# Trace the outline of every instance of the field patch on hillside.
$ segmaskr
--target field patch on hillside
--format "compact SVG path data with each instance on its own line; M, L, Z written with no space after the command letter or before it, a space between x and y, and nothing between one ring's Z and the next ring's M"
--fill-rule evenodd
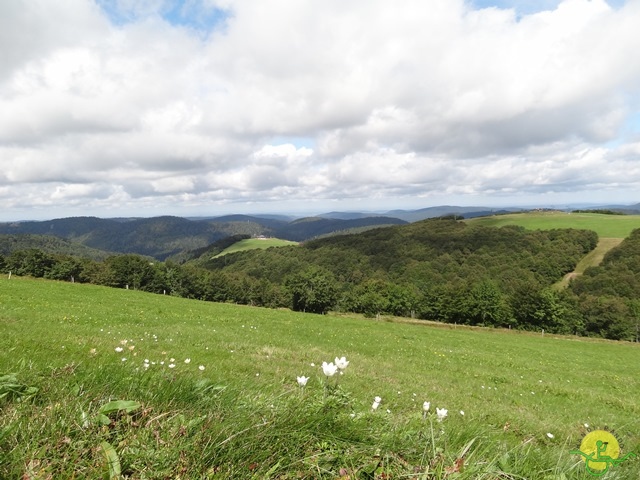
M273 247L279 247L297 245L297 242L275 238L252 238L238 241L214 257L213 258L221 257L228 254L242 251L258 249L265 249Z
M600 237L609 238L626 238L633 229L640 228L640 215L612 215L589 213L543 212L528 212L482 217L466 220L470 224L475 224L499 227L507 225L515 225L534 230L544 230L568 228L594 230Z
M607 252L621 244L624 239L620 238L600 238L597 247L582 258L572 273L567 273L561 281L556 284L556 288L566 288L570 281L580 275L582 275L587 268L600 265Z
M588 432L601 427L613 430L627 452L640 452L639 345L448 325L413 324L209 303L141 292L13 277L0 279L0 375L14 386L11 395L0 399L0 478L119 478L162 478L299 478L588 478L580 458L570 453ZM321 364L345 356L349 363L343 375L325 376ZM639 478L640 463L631 460L612 468L624 478ZM307 378L304 388L296 377Z

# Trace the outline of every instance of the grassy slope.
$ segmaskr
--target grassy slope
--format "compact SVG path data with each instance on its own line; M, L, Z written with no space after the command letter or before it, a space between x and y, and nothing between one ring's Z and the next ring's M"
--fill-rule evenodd
M268 470L277 469L282 478L301 478L296 475L336 478L337 468L321 467L319 457L329 451L343 459L351 472L363 467L349 464L353 450L383 451L383 458L398 458L424 469L437 461L436 446L450 463L471 437L477 438L468 458L469 472L493 468L497 457L506 458L499 469L529 478L544 478L540 472L567 474L567 478L589 478L569 451L577 446L586 431L584 425L613 428L627 450L640 452L640 380L636 372L640 361L639 345L499 331L376 321L354 318L311 315L197 301L84 285L13 278L0 280L0 372L15 372L20 381L40 389L35 406L16 404L0 412L0 456L0 477L15 475L29 467L84 469L84 475L95 475L95 445L107 438L131 470L155 479L149 466L165 462L171 472L187 452L193 455L183 478L195 478L216 462L247 463L238 478L249 478L253 458L272 441L247 434L241 419L253 415L267 419L297 392L296 375L311 376L307 389L308 402L324 402L320 363L345 354L352 363L338 382L349 398L344 414L356 414L344 431L375 429L367 441L359 439L353 447L336 447L347 434L334 425L322 434L323 417L291 428L292 442L310 441L309 448L283 443L272 457L260 457L257 478L269 477ZM81 412L95 413L100 405L113 398L141 401L146 413L129 430L119 431L118 427L81 429ZM225 406L193 399L188 392L202 379L237 393L232 409L248 408L249 415L223 414L236 420L215 438L200 438L224 420L217 420L206 429L188 429L202 421L210 422ZM432 446L421 428L421 404L425 399L450 411ZM219 451L226 444L246 453L241 459L222 457ZM638 479L640 464L630 462L619 471ZM377 394L383 399L380 411L371 414L371 402ZM144 357L158 363L146 372L142 367ZM79 442L77 458L66 452ZM123 354L113 351L126 338ZM498 478L469 473L467 478ZM176 368L167 369L171 357L175 358ZM167 457L157 458L159 445ZM82 454L91 445L93 456ZM151 447L144 449L144 435Z
M579 275L582 275L587 268L599 265L608 251L617 246L625 239L622 238L600 238L596 248L583 257L577 265L574 271L565 275L563 279L555 285L558 288L566 288L572 279Z
M263 239L247 239L237 242L224 250L213 258L216 258L224 255L241 251L256 249L266 249L272 247L277 247L295 245L299 242L288 241L276 238L267 238Z
M634 228L640 228L640 215L612 215L585 213L543 212L532 212L481 217L467 220L468 223L490 226L518 225L530 229L544 229L567 228L586 229L596 231L601 238L626 238Z

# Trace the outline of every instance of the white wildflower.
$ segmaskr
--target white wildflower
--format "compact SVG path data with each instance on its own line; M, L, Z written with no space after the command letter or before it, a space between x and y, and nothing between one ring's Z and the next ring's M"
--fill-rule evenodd
M346 356L345 358L344 356L340 358L336 357L335 359L335 363L336 367L340 370L342 370L346 369L349 364L349 361L346 360Z
M332 363L323 362L322 365L323 373L328 377L335 375L338 369L338 367Z

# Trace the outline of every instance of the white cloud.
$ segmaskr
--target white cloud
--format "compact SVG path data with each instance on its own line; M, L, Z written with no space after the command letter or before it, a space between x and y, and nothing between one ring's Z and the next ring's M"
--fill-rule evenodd
M166 0L104 2L25 0L0 4L0 192L7 216L15 205L22 217L31 204L82 213L81 206L154 214L178 206L195 209L219 202L290 205L343 199L363 205L370 199L381 199L376 205L409 202L408 208L456 199L469 204L482 200L517 201L556 191L584 202L591 188L630 196L639 187L638 148L640 100L640 64L635 61L639 47L640 2L632 0L612 8L603 0L569 0L550 2L546 10L523 14L510 8L479 8L461 0L404 0L401 6L380 0L290 2L285 0L196 0L179 4ZM196 17L209 14L206 35ZM281 139L305 138L308 145L295 145Z

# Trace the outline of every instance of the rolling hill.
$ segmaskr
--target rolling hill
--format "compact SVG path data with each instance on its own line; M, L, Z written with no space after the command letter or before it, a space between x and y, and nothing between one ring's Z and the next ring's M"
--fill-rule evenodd
M49 235L22 234L12 235L7 234L5 235L0 235L0 255L9 255L12 251L23 250L37 249L50 254L59 254L94 260L103 260L114 253L91 248L79 243Z
M574 228L595 230L602 238L625 238L633 228L640 228L640 215L604 215L593 213L543 212L512 213L516 208L493 209L482 207L439 206L416 210L396 210L381 214L357 212L331 212L318 216L293 219L285 216L271 215L230 215L192 219L170 216L147 218L129 218L105 219L94 217L73 217L50 220L0 223L0 235L15 235L24 234L53 236L97 250L121 253L133 253L152 257L161 261L171 257L178 258L186 252L204 249L222 239L237 235L276 237L285 240L300 242L327 236L358 233L374 227L411 223L425 219L450 215L466 217L466 221L491 226L518 225L531 229Z
M545 230L565 228L585 229L595 231L599 237L598 245L578 263L573 271L568 273L556 284L556 288L567 288L571 281L582 275L588 268L599 266L608 252L621 244L623 240L629 236L633 230L640 228L640 215L614 215L597 213L550 211L537 211L532 212L497 215L467 220L469 225L480 225L496 227L511 225L520 226L530 230Z
M170 255L186 249L191 249L206 245L230 234L226 224L215 225L190 221L182 218L166 216L147 219L102 219L94 217L74 217L38 222L22 222L0 224L0 234L32 234L53 236L96 249L121 253L133 253L150 256L161 260Z
M593 230L573 228L534 228L541 223L529 223L530 229L515 225L487 226L471 220L461 221L450 218L438 218L414 223L371 229L359 234L341 235L306 241L301 246L237 251L221 258L212 258L241 240L248 240L247 234L229 235L178 260L158 263L133 255L113 256L102 262L65 262L54 257L17 252L0 259L0 268L7 273L59 279L144 290L212 301L290 308L307 312L323 313L334 310L372 315L388 314L448 322L544 330L550 332L595 335L613 339L635 339L634 312L638 307L630 301L639 293L633 288L635 266L620 268L620 262L609 262L603 275L594 275L587 262L611 258L601 247L604 239ZM213 225L207 221L197 222L171 217L117 222L123 225L142 224L140 237L160 241L172 233L171 227ZM552 289L566 274L576 272L576 265L592 278L587 294L573 289ZM289 222L291 227L305 227L307 233L359 221L320 219L315 217ZM615 222L628 221L626 216L588 214L589 224L604 228L599 219ZM623 242L611 242L612 251L623 249L635 258L627 265L634 265L637 245L627 239ZM575 226L565 222L579 220L583 215L548 215L544 218L559 218L566 223L554 226ZM216 225L253 226L252 222L221 222ZM619 283L629 287L623 292L611 287ZM605 231L615 231L616 223L610 223ZM601 296L607 296L606 303L598 303Z
M635 229L640 227L640 215L610 215L594 213L577 213L557 211L533 211L531 212L496 215L470 219L465 221L471 225L478 225L498 227L508 225L521 226L530 230L542 230L571 228L593 230L602 238L625 238Z
M94 217L74 217L44 221L15 222L0 224L0 235L14 235L25 234L53 236L99 250L121 253L133 253L152 257L161 260L194 250L206 248L219 240L236 235L255 236L263 235L298 242L319 236L363 227L407 223L400 219L384 217L371 217L347 220L331 219L316 217L286 221L276 218L239 215L230 215L208 219L190 220L185 218L168 216L148 218L116 219L102 219Z

